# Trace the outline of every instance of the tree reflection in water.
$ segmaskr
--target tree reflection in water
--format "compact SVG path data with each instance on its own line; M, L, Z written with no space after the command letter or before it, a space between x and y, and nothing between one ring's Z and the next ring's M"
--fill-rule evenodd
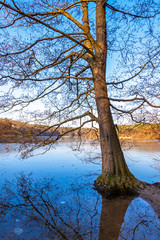
M139 197L133 199L133 197L123 198L122 197L118 199L117 198L109 200L104 198L102 201L102 210L100 223L99 240L134 240L156 240L160 239L160 222L156 214L150 204L141 198Z
M124 198L120 197L122 198L107 199L103 198L102 201L102 209L100 222L99 239L99 240L108 239L106 240L114 239L118 239L120 231L121 226L123 223L125 214L129 205L134 198L135 197Z
M151 207L147 202L140 198L117 198L109 200L105 199L102 199L102 207L101 216L100 218L101 203L101 199L97 192L86 185L84 186L75 184L70 186L64 191L54 183L54 179L44 179L37 181L33 180L31 175L25 176L24 174L20 174L16 179L16 181L11 183L7 181L2 188L0 202L0 218L1 222L0 239L6 240L13 239L20 240L44 239L42 240L57 239L91 239L107 240L120 239L118 240L127 239L160 239L160 226L157 216Z
M0 235L0 239L41 239L45 240L54 239L96 239L95 237L98 232L99 227L97 224L100 215L98 212L99 201L101 201L100 197L92 188L91 191L97 196L96 201L92 201L91 192L88 196L84 194L82 186L77 186L71 185L63 194L63 189L61 189L54 183L54 179L45 179L38 181L34 181L30 175L28 176L21 174L14 183L7 182L7 183L3 185L1 198L0 201L1 228Z

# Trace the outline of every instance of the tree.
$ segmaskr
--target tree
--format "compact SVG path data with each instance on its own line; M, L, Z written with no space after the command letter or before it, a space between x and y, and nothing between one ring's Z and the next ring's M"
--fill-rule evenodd
M1 52L1 81L2 85L8 84L9 91L2 95L3 101L1 106L4 112L14 109L19 111L37 101L36 108L41 99L46 106L44 113L34 111L39 122L46 123L46 119L51 120L49 127L45 127L41 134L54 127L51 135L41 142L33 143L31 151L41 146L49 147L70 131L80 130L84 126L89 123L97 122L100 130L100 141L102 157L102 175L95 181L95 185L98 190L106 194L122 194L135 192L141 184L131 173L126 164L117 134L113 120L112 113L119 112L119 116L128 115L136 122L143 122L149 119L148 115L151 107L159 110L158 101L159 78L155 75L159 72L159 34L157 26L159 15L159 1L129 1L124 3L119 1L112 2L100 0L94 2L90 1L61 1L43 0L26 3L22 2L18 3L11 1L0 1L2 21L1 26L1 39L5 39ZM107 55L112 52L122 65L117 65L118 70L116 75L112 74L112 77L106 76L106 67ZM52 138L54 131L67 124L79 120L79 126L74 127L57 136L56 140ZM135 115L142 114L143 109L146 117L141 119ZM20 89L22 90L21 94L16 92ZM120 106L115 102L122 103ZM156 110L156 117L159 111ZM151 89L156 86L156 90Z

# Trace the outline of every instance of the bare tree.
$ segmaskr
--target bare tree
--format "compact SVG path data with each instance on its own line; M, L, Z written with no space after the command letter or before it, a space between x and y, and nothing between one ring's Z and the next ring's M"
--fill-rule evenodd
M0 1L1 17L1 72L1 85L8 84L8 91L1 95L1 110L8 111L14 109L20 111L37 102L33 107L37 107L41 100L45 105L45 112L33 110L39 122L46 123L46 119L51 121L49 127L45 127L41 133L55 127L50 136L41 142L33 143L31 151L41 146L49 147L54 143L69 132L79 130L87 124L98 123L100 132L100 141L102 157L102 174L95 182L97 189L101 192L108 194L122 194L135 192L142 183L131 174L126 164L113 121L112 113L119 113L118 117L123 117L124 113L137 122L151 121L148 116L150 112L150 107L154 108L157 117L159 107L158 102L159 80L158 76L160 51L158 26L159 14L159 1L146 1L126 2L116 1L112 2L100 0L96 1L59 1L55 2L51 0L32 1L25 3L11 1ZM118 71L110 76L106 76L106 68L107 56L111 53L122 63L117 65ZM68 129L53 139L53 135L60 127L79 121L78 126Z

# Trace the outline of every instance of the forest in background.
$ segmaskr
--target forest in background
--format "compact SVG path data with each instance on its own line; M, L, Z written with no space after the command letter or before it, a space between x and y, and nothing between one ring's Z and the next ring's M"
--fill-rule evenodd
M60 134L64 134L62 133L68 131L68 134L65 136L72 137L76 137L81 136L86 138L93 139L99 138L99 129L95 128L83 128L79 130L73 132L71 127L62 127L53 133L54 128L51 128L47 131L43 132L45 128L49 126L42 125L32 124L16 121L8 119L0 119L0 141L1 143L10 142L20 142L26 138L27 139L31 138L36 135L39 136L49 136L53 134L53 136L57 136ZM120 125L116 126L118 136L119 136L120 140L160 140L160 124L150 123L144 123L146 124L124 125Z

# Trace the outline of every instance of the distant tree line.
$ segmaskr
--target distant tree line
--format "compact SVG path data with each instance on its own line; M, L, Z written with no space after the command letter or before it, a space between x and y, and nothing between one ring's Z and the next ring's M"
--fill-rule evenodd
M55 131L55 130L56 129L52 128L47 131L42 131L47 127L42 125L30 124L12 120L6 119L0 119L0 142L20 142L25 141L31 137L32 135L33 137L37 136L37 138L43 136L49 136L53 134L53 137L58 135L61 134L61 136L64 132L68 132L69 133L65 136L72 137L83 137L91 139L98 139L99 141L99 129L87 128L82 128L80 132L79 130L73 132L71 127L62 127ZM132 139L136 140L140 139L151 140L160 140L160 124L139 124L135 125L121 125L117 126L117 132L119 136L120 139Z

